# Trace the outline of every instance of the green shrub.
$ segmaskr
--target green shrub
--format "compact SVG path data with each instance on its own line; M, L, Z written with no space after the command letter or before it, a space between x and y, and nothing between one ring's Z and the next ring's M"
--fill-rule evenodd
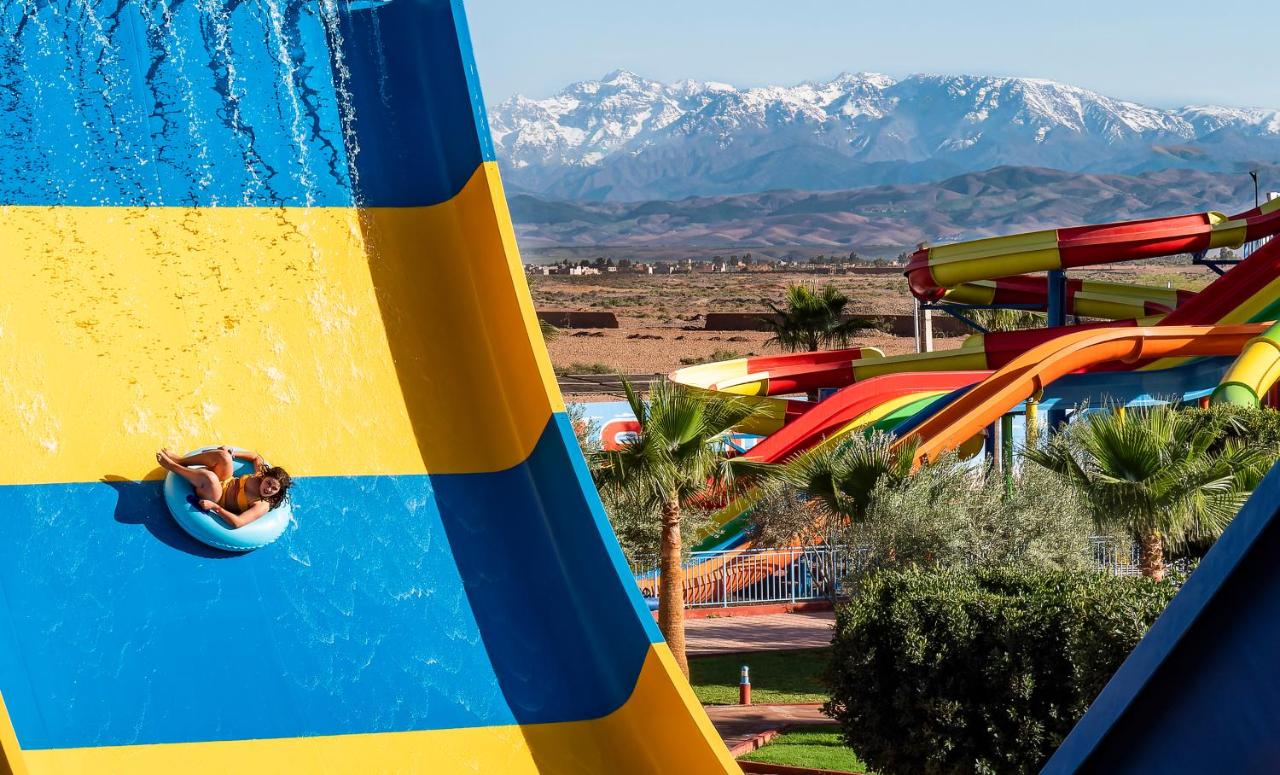
M565 366L557 366L553 368L554 373L559 376L572 375L609 375L617 373L618 370L606 364L598 362L592 363L587 363L575 362Z
M725 349L717 349L707 356L688 356L680 358L680 364L686 366L699 365L705 363L709 363L736 359L742 357L737 351Z
M624 555L633 567L646 570L657 567L661 544L661 516L658 508L646 500L644 492L636 488L601 487L599 493L607 516ZM711 525L711 511L690 507L684 513L681 525L682 553L686 558L698 540Z
M832 698L824 709L841 723L846 741L873 768L884 773L1012 773L1038 770L1172 597L1174 587L1142 578L1114 577L1100 573L1002 568L941 571L882 571L866 579L857 597L838 611L831 664L827 677Z
M1194 419L1198 427L1207 427L1216 430L1224 443L1228 440L1243 440L1258 443L1276 450L1280 450L1280 412L1266 407L1250 408L1228 405L1219 405L1207 409L1189 408L1184 410Z
M541 334L546 342L554 341L561 333L561 329L545 320L539 319L539 326Z
M945 459L900 481L882 479L872 492L863 522L850 523L843 540L848 544L870 547L872 565L906 565L933 566L974 565L997 566L1014 563L1052 569L1083 569L1090 561L1090 537L1094 530L1076 492L1044 471L1025 466L1012 477L1007 488L1003 477L986 468L966 468Z
M589 455L600 450L602 446L600 435L601 429L601 422L594 418L587 416L585 406L581 403L566 403L566 415L569 420L579 446L584 455Z

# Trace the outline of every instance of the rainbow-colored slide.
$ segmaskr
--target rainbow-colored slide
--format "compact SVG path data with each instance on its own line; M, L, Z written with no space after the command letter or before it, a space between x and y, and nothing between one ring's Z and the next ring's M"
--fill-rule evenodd
M605 520L565 416L522 276L486 123L461 0L287 3L110 3L99 0L50 0L0 9L5 111L0 119L0 232L5 294L0 303L0 495L0 771L19 773L432 772L736 772L646 611ZM276 545L240 557L191 541L166 513L153 453L161 445L181 449L225 442L259 450L295 474L294 523Z
M1086 281L1068 283L1068 302L1082 312L1120 319L1113 322L972 336L961 348L933 353L886 357L869 348L748 358L688 367L671 374L674 380L702 389L756 397L768 411L744 430L769 436L747 454L753 459L774 464L815 445L835 442L850 431L873 426L921 438L920 457L931 457L958 446L975 451L984 427L1034 394L1049 404L1088 400L1141 400L1156 395L1208 396L1220 379L1234 382L1233 392L1261 390L1274 382L1273 365L1280 353L1267 335L1259 335L1233 370L1244 377L1222 376L1229 359L1246 344L1237 334L1224 349L1210 327L1275 321L1280 315L1280 244L1272 240L1198 294ZM1229 218L1213 213L1039 232L921 249L906 269L913 292L927 299L941 297L974 303L1044 304L1045 279L1024 274L1039 269L1139 259L1268 237L1280 230L1280 200ZM699 542L698 549L746 548L747 513L754 501L750 493L727 505L714 517L715 530ZM1077 339L1111 331L1145 357L1118 361L1093 347L1082 361L1076 357ZM816 406L784 395L821 387L840 391ZM1171 331L1193 330L1197 332L1186 346L1169 346ZM1001 385L997 400L990 400L994 385Z

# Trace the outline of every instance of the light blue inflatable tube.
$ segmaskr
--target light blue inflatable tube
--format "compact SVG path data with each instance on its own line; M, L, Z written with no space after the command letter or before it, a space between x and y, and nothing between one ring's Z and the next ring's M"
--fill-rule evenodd
M280 537L291 521L291 507L287 501L260 518L240 528L231 528L218 517L197 508L194 487L184 478L171 472L166 477L163 489L165 501L176 522L195 539L212 547L233 552L246 552L269 545ZM233 460L233 471L236 476L253 473L253 465L250 461ZM206 447L187 454L194 454L216 448Z

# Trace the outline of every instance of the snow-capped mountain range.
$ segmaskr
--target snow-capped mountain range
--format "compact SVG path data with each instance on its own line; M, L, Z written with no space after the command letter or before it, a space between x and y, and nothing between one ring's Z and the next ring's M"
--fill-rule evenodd
M510 188L560 199L628 201L786 189L833 190L880 184L925 182L1003 165L1044 167L1076 172L1137 173L1170 168L1224 171L1280 160L1280 111L1268 109L1201 106L1164 110L1114 98L1049 80L957 75L915 75L899 80L873 73L845 74L827 82L809 82L790 87L736 88L727 84L686 80L668 85L625 71L616 71L599 80L575 83L546 100L515 96L489 109L496 149Z

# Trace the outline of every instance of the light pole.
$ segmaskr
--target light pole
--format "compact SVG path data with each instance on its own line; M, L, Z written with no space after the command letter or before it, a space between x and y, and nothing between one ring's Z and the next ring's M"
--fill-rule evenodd
M1259 193L1258 170L1254 169L1249 171L1249 174L1252 179L1255 191L1255 208L1259 206Z

